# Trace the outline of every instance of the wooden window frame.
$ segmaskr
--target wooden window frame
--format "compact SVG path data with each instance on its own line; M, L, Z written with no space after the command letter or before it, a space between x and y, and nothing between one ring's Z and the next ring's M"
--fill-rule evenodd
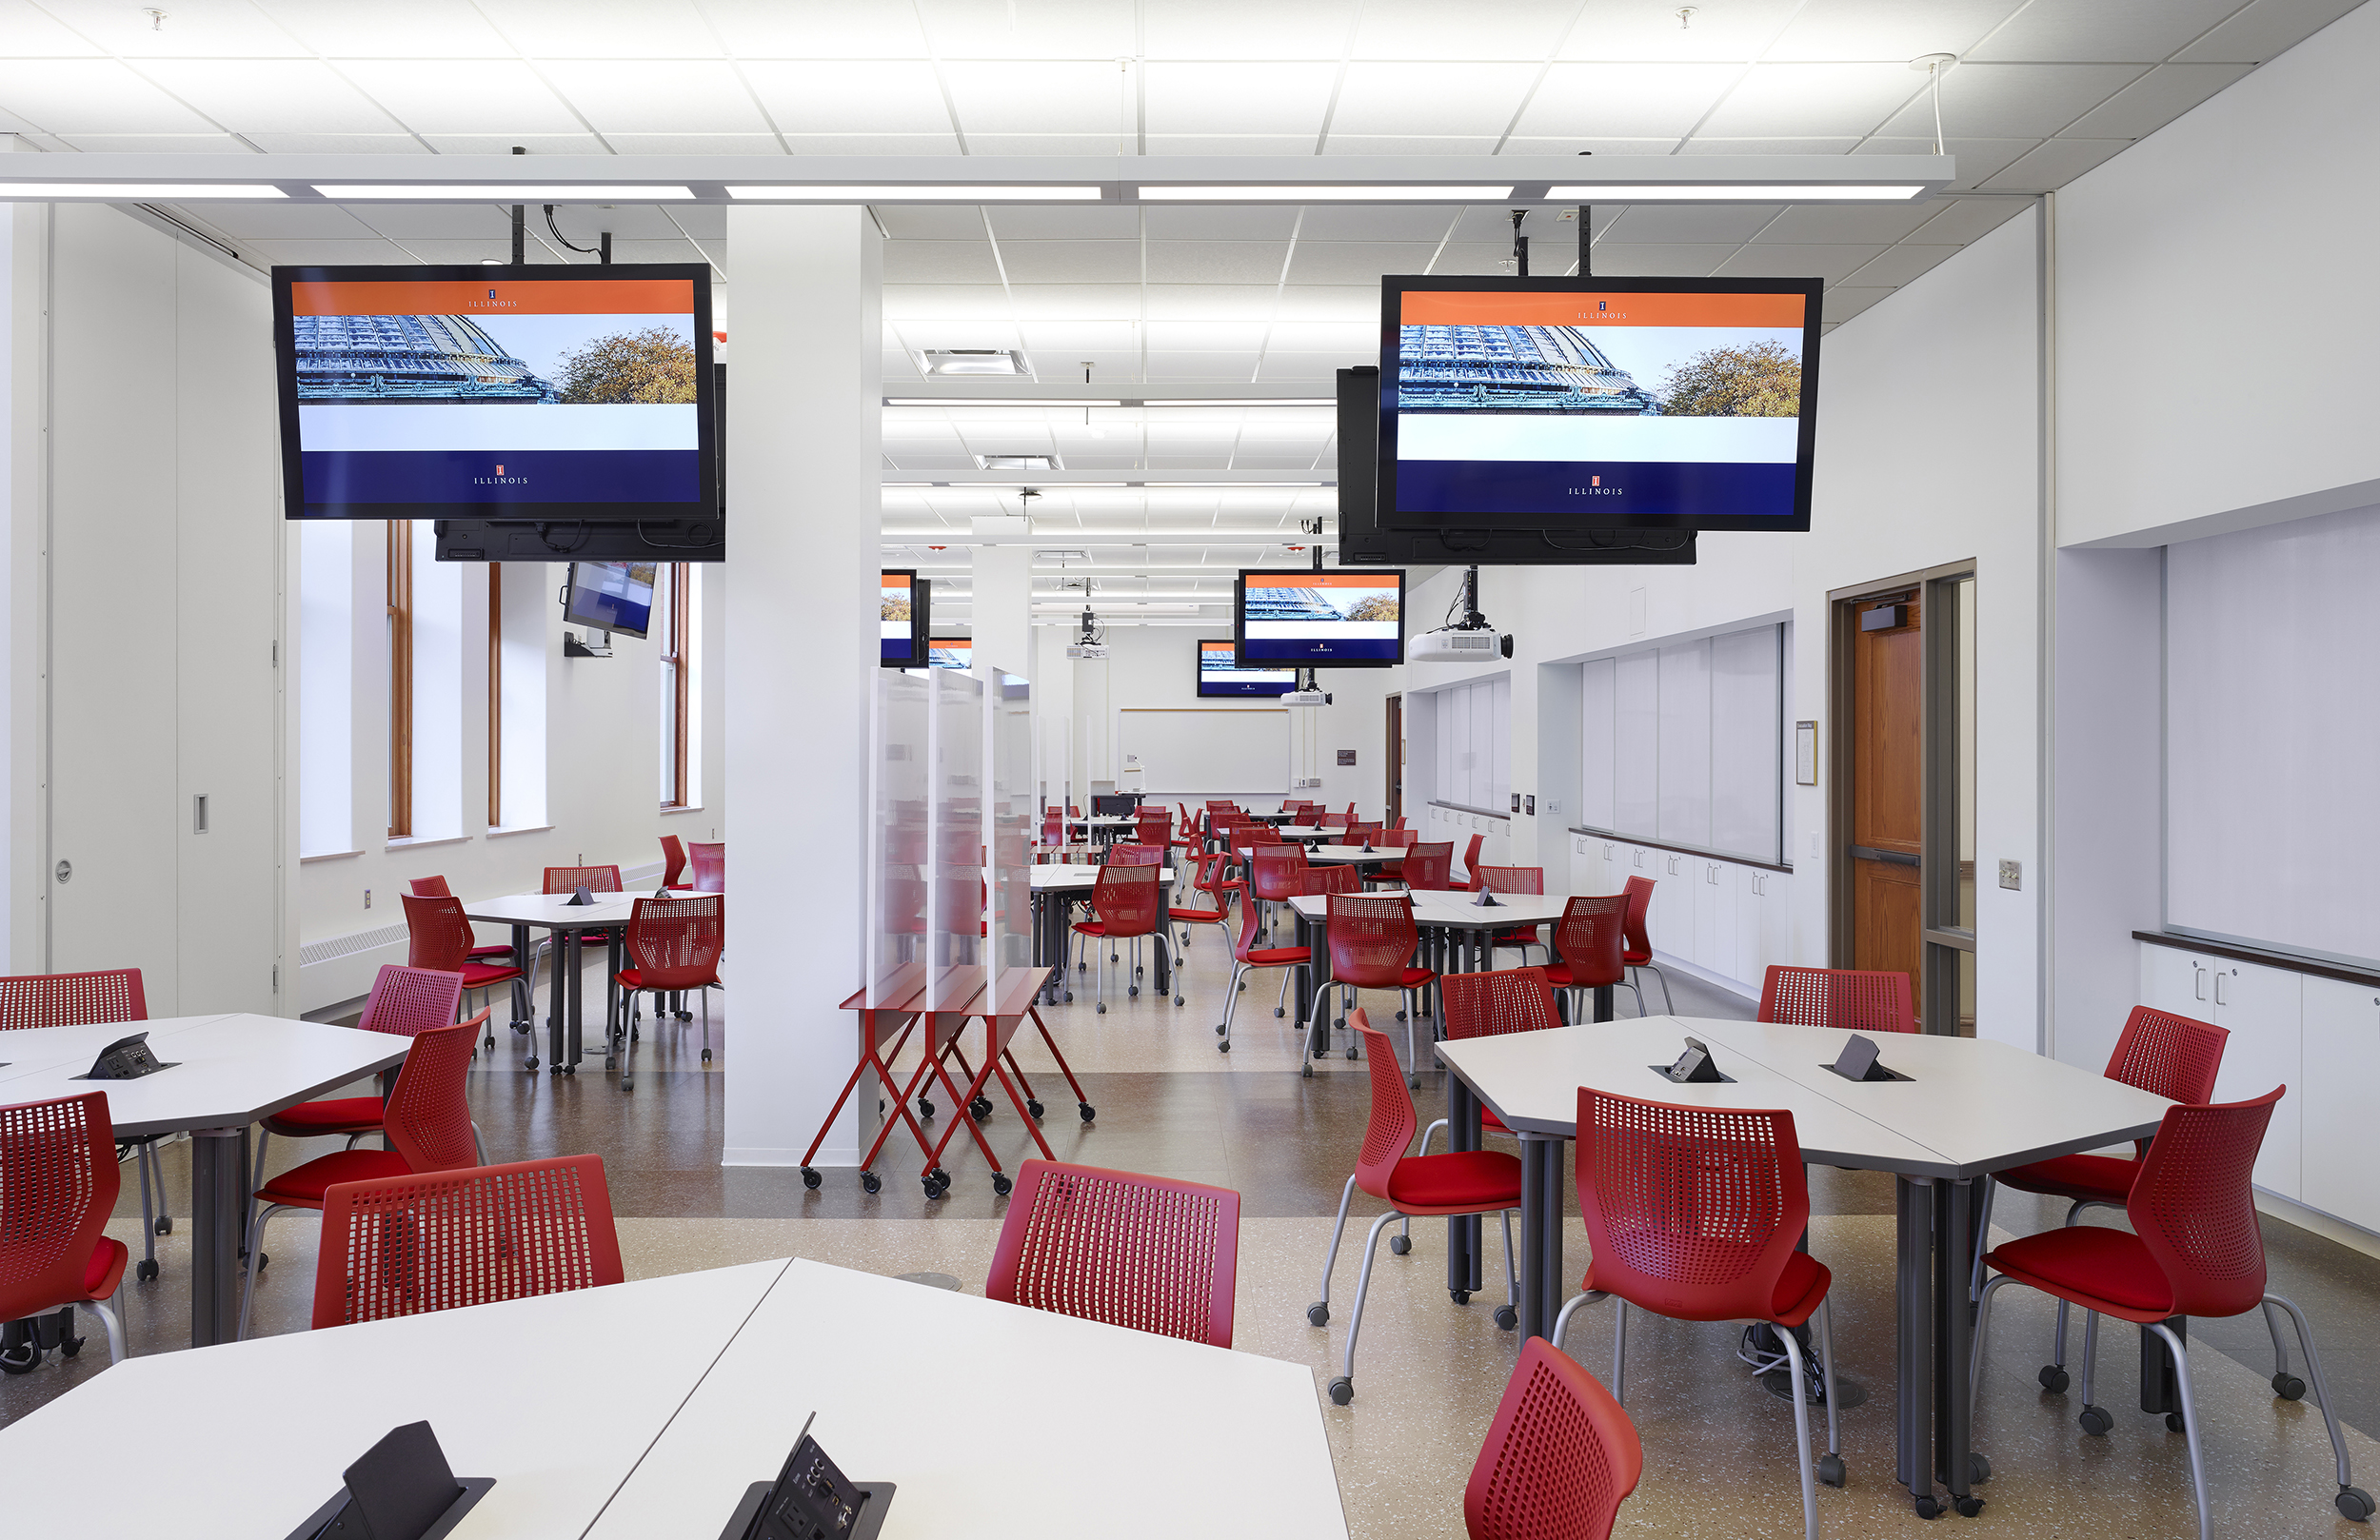
M489 828L503 827L502 789L503 673L502 643L503 616L501 563L488 563L487 567L487 636L486 675L487 791L486 819Z
M668 620L663 661L669 667L671 676L671 765L670 795L660 804L665 808L688 808L696 805L689 795L689 775L690 664L693 655L693 639L686 600L691 581L691 563L668 563Z
M410 838L412 830L413 703L413 525L409 520L387 520L387 563L386 606L389 658L389 800L388 839Z

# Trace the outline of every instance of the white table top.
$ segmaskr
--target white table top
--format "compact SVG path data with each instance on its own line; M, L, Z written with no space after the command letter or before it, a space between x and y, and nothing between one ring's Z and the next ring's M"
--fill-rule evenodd
M1805 1157L1815 1162L1937 1178L1965 1178L2060 1153L2096 1148L2153 1131L2168 1101L2074 1067L1991 1041L1916 1035L1880 1035L1881 1063L1915 1077L1910 1082L1850 1083L1821 1067L1839 1054L1846 1031L1666 1017L1442 1042L1436 1048L1442 1061L1508 1126L1522 1132L1574 1136L1578 1086L1684 1105L1791 1109ZM1711 1045L1718 1068L1735 1082L1678 1086L1651 1067L1675 1061L1690 1034Z
M1376 846L1368 853L1360 845L1318 843L1307 848L1306 857L1311 864L1379 864L1401 860L1406 853L1401 847Z
M1136 823L1138 818L1128 815L1091 815L1067 818L1064 821L1070 825L1088 826L1114 826Z
M1028 868L1033 891L1086 889L1094 886L1103 867L1084 864L1056 864L1044 863ZM1174 868L1161 866L1159 870L1160 885L1170 884L1174 879Z
M99 1081L72 1078L88 1072L92 1056L112 1036L94 1042L91 1053L49 1065L0 1080L0 1096L12 1104L106 1091L110 1117L119 1138L198 1129L239 1127L404 1061L409 1038L312 1022L248 1015L187 1019L162 1037L157 1030L165 1022L149 1023L152 1052L175 1067L134 1080ZM117 1023L114 1037L127 1035Z
M466 918L485 923L574 929L625 925L631 918L635 900L654 896L642 889L630 892L591 894L593 904L570 907L570 894L520 894L480 900L465 900ZM667 895L672 898L717 896L696 890L672 888Z
M1284 824L1274 831L1285 839L1300 841L1324 839L1341 831L1315 826Z
M813 1434L851 1479L897 1484L883 1540L1035 1540L1128 1533L1140 1540L1224 1535L1323 1540L1347 1533L1311 1370L1299 1365L1153 1335L796 1259L590 1531L589 1540L675 1540L716 1533L748 1483L772 1479L813 1410Z
M148 1032L152 1049L162 1049L162 1039L186 1030L226 1017L216 1015L40 1028L0 1032L0 1083L37 1074L55 1065L70 1066L69 1073L86 1072L102 1049L127 1036ZM28 1099L0 1093L0 1100L13 1102Z
M171 1408L199 1413L173 1416L171 1434L144 1439L137 1477L106 1481L103 1491L72 1480L22 1482L8 1503L10 1532L29 1537L90 1533L95 1513L103 1532L248 1540L287 1535L339 1489L343 1470L395 1425L428 1419L458 1475L495 1477L496 1485L454 1530L456 1539L571 1540L582 1535L784 1269L768 1261L591 1290L129 1359L0 1430L0 1460L15 1471L75 1470ZM268 1411L307 1387L344 1387L349 1393L307 1396L301 1413L276 1417ZM642 1337L649 1351L606 1351ZM653 1342L656 1323L666 1323L666 1349ZM258 1441L269 1422L269 1455Z

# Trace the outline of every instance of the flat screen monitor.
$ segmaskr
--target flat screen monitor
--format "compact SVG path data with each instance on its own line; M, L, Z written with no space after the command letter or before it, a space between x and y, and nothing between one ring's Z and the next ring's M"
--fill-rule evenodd
M1279 697L1295 689L1297 674L1294 668L1243 668L1239 664L1236 642L1230 639L1199 641L1197 694L1202 698Z
M883 570L880 576L880 663L884 667L914 668L928 666L930 587L914 570Z
M1403 662L1402 603L1403 569L1339 569L1322 571L1242 570L1237 587L1235 642L1239 665L1248 669L1316 667L1388 667Z
M1392 277L1383 280L1377 520L1384 529L1528 528L1554 531L1623 528L1804 531L1809 528L1821 291L1817 279L1564 279Z
M648 633L658 564L651 563L576 562L569 564L569 579L565 600L565 622L643 638Z
M286 515L294 519L710 520L719 514L709 268L702 264L585 267L275 267L272 277Z
M933 667L966 671L971 665L971 638L933 638L929 643L929 665Z

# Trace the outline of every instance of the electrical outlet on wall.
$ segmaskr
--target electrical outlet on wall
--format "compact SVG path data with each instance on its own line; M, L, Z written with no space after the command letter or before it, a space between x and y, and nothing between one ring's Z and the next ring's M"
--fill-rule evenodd
M364 891L364 898L363 907L367 910L371 909L372 894L370 889L367 887Z
M1998 879L2000 887L2012 890L2021 890L2021 861L2003 859L1998 862Z

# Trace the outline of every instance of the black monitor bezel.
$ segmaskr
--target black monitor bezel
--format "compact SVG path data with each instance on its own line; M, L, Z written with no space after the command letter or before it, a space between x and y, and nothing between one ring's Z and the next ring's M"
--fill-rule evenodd
M1235 658L1242 668L1339 669L1400 667L1405 661L1407 635L1404 623L1405 600L1408 593L1408 569L1401 567L1336 566L1319 570L1325 575L1338 574L1392 575L1397 579L1399 615L1396 657L1386 660L1331 661L1327 661L1262 660L1252 661L1246 658L1245 587L1248 577L1294 577L1303 575L1297 568L1240 568L1235 579L1233 612Z
M282 458L285 519L292 521L344 521L402 519L622 523L720 519L722 512L710 267L705 264L653 264L582 266L508 265L275 266L271 270L274 360ZM575 282L688 279L693 285L693 325L697 362L698 497L693 502L664 503L336 503L309 512L304 499L303 452L299 438L291 285L302 282Z
M1214 700L1271 700L1293 692L1297 687L1295 677L1297 665L1291 665L1285 670L1292 674L1292 680L1278 688L1218 690L1210 692L1203 673L1202 659L1205 648L1213 644L1233 649L1234 667L1239 667L1236 638L1200 638L1194 642L1192 657L1196 698Z
M1376 523L1381 530L1411 531L1451 528L1541 529L1557 533L1596 528L1647 528L1807 532L1810 527L1824 282L1820 279L1748 278L1438 277L1402 275L1382 278L1376 471ZM1574 520L1507 512L1408 514L1396 507L1397 420L1395 383L1401 299L1408 292L1466 292L1617 293L1764 293L1802 295L1806 302L1794 512L1790 517L1755 515L1633 515L1599 504L1593 515Z
M879 665L887 668L921 668L930 666L930 581L920 576L918 569L880 569L880 631L877 639L880 643ZM908 655L902 659L885 658L882 656L881 611L881 578L897 575L909 578L912 594L911 645Z
M641 563L622 561L583 561L574 559L565 563L566 573L563 603L565 623L645 640L649 634L652 604L647 604L647 623L645 629L635 629L588 619L574 613L575 600L580 590L577 570L580 565L630 566ZM655 597L659 592L659 568L665 563L655 563Z

